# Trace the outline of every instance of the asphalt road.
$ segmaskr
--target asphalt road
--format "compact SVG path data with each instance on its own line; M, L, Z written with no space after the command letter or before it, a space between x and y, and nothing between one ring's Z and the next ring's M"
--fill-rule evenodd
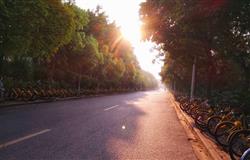
M0 109L0 160L86 160L84 159L95 160L104 159L106 160L113 159L117 160L122 159L134 159L187 160L195 160L196 158L184 130L178 120L170 98L169 93L162 91L151 91L89 98L70 101L64 101L23 106L17 108L5 109Z

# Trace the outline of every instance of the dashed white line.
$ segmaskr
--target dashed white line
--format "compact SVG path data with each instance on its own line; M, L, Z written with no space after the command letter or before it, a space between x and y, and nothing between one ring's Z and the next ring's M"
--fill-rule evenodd
M115 108L119 106L120 105L115 105L104 109L104 111L107 111Z
M44 129L46 130L42 130L42 131L27 135L27 136L22 137L15 140L10 141L3 144L0 144L0 149L4 148L9 146L23 141L39 135L46 133L52 130L50 129Z

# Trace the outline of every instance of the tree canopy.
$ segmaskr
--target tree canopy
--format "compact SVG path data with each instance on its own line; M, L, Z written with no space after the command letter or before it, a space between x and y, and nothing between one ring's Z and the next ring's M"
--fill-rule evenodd
M202 1L196 0L147 0L141 4L140 17L143 22L144 40L151 40L157 43L164 52L165 57L164 64L161 73L162 79L166 84L171 86L175 85L180 90L188 93L191 79L192 66L196 59L197 72L196 75L197 82L196 84L197 94L210 96L212 92L222 92L228 90L234 91L237 90L245 94L249 94L250 83L250 70L249 66L250 46L250 27L249 23L250 7L250 2L246 0L239 1L227 0L206 0Z
M146 72L141 69L133 52L132 45L123 38L119 28L114 22L109 22L105 12L99 7L94 11L84 10L76 6L73 1L49 0L25 1L21 0L17 1L0 0L0 66L1 70L0 75L4 77L8 88L23 85L26 83L36 83L37 80L51 85L55 84L66 87L77 88L81 83L81 87L85 89L96 89L101 88L105 89L116 88L129 88L140 89L153 88L157 86L157 82L152 75Z

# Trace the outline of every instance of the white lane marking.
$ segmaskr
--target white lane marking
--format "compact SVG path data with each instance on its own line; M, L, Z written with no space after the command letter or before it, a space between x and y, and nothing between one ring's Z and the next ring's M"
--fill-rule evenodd
M106 111L107 111L115 108L119 106L120 105L116 105L109 107L103 110Z
M4 148L9 146L20 142L31 138L45 133L51 131L51 129L46 129L44 130L43 130L39 132L35 133L22 137L15 140L10 141L3 144L0 144L0 149Z

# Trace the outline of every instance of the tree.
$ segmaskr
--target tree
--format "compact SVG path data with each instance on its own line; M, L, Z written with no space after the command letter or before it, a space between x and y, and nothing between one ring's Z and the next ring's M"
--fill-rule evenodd
M72 18L72 14L67 7L62 4L60 0L53 1L49 0L41 0L37 1L5 1L1 3L5 11L3 14L5 24L1 27L3 38L3 43L1 44L1 48L4 54L18 54L37 55L35 56L50 54L57 50L60 46L64 44L70 40L70 36L72 32L73 21Z
M114 22L109 22L107 17L99 6L95 11L84 10L76 6L73 0L56 0L18 1L14 0L10 1L4 0L0 0L0 63L1 75L5 75L5 79L11 79L10 83L15 83L16 80L33 84L37 81L48 84L49 87L65 87L90 89L109 88L149 88L153 86L152 81L152 77L141 70L134 54L131 44L124 40L120 30Z
M67 6L63 5L60 0L48 0L26 1L15 1L1 0L0 3L1 12L0 39L0 51L1 49L0 61L1 71L3 67L3 62L4 58L10 58L14 56L23 57L23 56L36 58L41 57L47 57L54 54L58 49L61 46L66 43L70 40L73 29L73 23L72 14Z
M165 51L165 64L161 73L163 80L168 83L177 82L181 88L188 88L189 84L184 82L190 82L190 70L193 59L197 59L198 65L197 77L198 81L197 88L207 88L207 95L209 96L212 90L225 89L224 85L213 87L216 83L228 80L227 85L232 87L232 83L224 76L229 74L224 74L227 72L235 75L235 71L239 71L238 67L240 66L245 73L244 76L239 72L238 76L240 76L237 83L234 83L236 88L244 88L248 91L250 75L248 66L249 60L249 20L249 7L250 2L244 0L240 2L232 1L219 1L215 0L209 1L207 0L203 1L193 0L189 1L181 0L174 1L170 0L147 0L146 2L142 3L140 12L142 21L144 22L143 27L145 40L152 40L161 46L161 49ZM242 85L237 86L242 80L244 78L246 82Z

